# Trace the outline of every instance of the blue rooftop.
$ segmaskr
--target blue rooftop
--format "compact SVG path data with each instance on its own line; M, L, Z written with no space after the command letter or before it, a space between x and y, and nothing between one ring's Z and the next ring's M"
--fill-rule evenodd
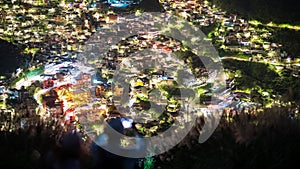
M136 2L138 0L107 0L107 3L111 5L109 6L112 6L118 8L125 8L132 4Z

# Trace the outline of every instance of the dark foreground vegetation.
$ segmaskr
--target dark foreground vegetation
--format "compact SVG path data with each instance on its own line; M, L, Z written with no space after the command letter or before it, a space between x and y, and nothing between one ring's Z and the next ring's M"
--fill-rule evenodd
M276 107L277 108L268 109L256 115L251 115L241 111L230 117L223 114L220 124L212 136L204 144L199 144L197 140L201 126L201 120L185 139L176 147L164 154L155 157L153 168L174 169L180 169L184 168L193 169L215 169L219 168L226 169L240 168L244 169L257 168L290 168L298 164L298 155L300 152L300 122L296 116L290 114L288 109ZM76 140L70 141L70 146L64 147L62 142L57 142L61 132L59 129L53 131L51 126L47 127L42 123L37 123L33 126L13 132L1 132L0 137L0 148L1 152L0 159L0 168L11 169L19 168L26 169L36 169L51 168L52 161L56 159L63 159L67 157L75 158L79 160L81 168L86 169L92 168L93 161L91 157L89 143ZM80 149L78 146L80 142Z
M224 169L231 169L238 168L242 169L259 168L291 168L294 166L298 165L297 155L300 151L299 145L300 137L299 121L288 118L288 110L280 108L266 109L263 113L253 116L242 113L237 116L231 121L226 121L224 116L219 126L211 137L205 143L201 144L197 143L196 140L188 139L186 146L179 147L175 148L166 155L161 157L165 162L158 162L164 169L180 169L184 168L195 169L215 169L219 168Z

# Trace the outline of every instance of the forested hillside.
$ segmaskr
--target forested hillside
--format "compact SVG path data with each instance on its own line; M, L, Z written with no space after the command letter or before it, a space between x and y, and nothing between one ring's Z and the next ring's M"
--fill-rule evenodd
M286 23L295 24L300 24L300 18L299 1L295 0L209 0L207 1L211 2L217 6L227 11L237 12L240 14L249 18L256 19L266 22Z

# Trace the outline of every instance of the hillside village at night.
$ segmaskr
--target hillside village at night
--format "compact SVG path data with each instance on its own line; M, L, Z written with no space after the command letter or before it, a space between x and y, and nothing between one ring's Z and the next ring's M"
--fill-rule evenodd
M15 69L1 72L0 87L0 142L8 146L0 146L1 152L11 152L6 155L0 155L0 161L0 168L55 168L57 161L48 162L49 152L62 154L63 159L72 159L77 165L70 168L101 168L99 164L89 162L95 160L90 148L95 138L105 131L103 122L118 118L123 126L122 134L129 136L150 137L159 135L172 127L184 128L184 123L194 118L194 126L187 136L173 149L160 155L145 157L132 162L135 168L207 168L237 168L238 152L248 152L240 159L255 158L250 156L260 152L260 147L284 144L286 154L279 155L283 150L279 150L265 160L266 166L256 158L239 168L265 168L276 162L280 156L284 161L273 168L279 168L291 161L290 166L295 158L285 159L284 155L292 156L299 150L299 102L300 82L299 78L300 62L297 44L291 48L288 40L280 41L281 32L296 32L294 36L299 36L300 26L296 24L265 22L233 12L227 12L211 1L193 0L88 0L0 0L0 33L1 43L8 43L14 46L14 50L19 50L16 63L6 63L5 57L1 55L2 70ZM216 60L204 53L200 56L178 39L157 33L155 29L146 31L139 31L143 24L130 24L133 20L128 19L126 15L142 16L144 12L153 12L173 15L198 28L207 36L202 39L214 47L218 55ZM220 115L220 123L215 132L205 143L200 144L198 139L215 114ZM121 35L128 35L125 31L112 25L124 25L137 35L129 36L114 44L110 44L114 37L103 40L103 32L109 31ZM222 63L224 85L212 79L215 73L207 68L203 60L213 64ZM276 140L279 134L290 141L272 142L270 131L274 131ZM69 150L63 142L75 134L78 145L69 140L72 145ZM94 45L99 43L108 44L110 48L101 56L103 49ZM214 160L220 161L222 155L228 157L225 161L213 163L213 157L221 150L220 157ZM196 151L208 151L216 146L221 146L207 155L198 155ZM197 102L191 111L186 112L185 107L191 104L196 97ZM166 25L184 33L183 25ZM266 147L260 156L268 156L272 148ZM11 159L18 159L20 153L20 162L13 164ZM155 57L152 53L140 54L145 51L155 51ZM120 143L125 147L130 144L124 140ZM66 168L63 161L57 168ZM186 82L180 73L185 73ZM288 131L282 133L282 126ZM184 162L191 157L191 163ZM131 166L127 162L124 168Z

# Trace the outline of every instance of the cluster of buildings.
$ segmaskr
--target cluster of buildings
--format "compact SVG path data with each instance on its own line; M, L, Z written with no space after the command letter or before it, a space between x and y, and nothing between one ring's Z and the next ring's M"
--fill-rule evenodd
M207 3L203 3L198 0L182 0L184 1L176 0L163 0L163 5L165 9L169 12L174 12L179 16L180 16L197 25L204 26L208 26L222 19L222 18L225 14L225 12L217 11L212 10L211 5L210 7Z
M15 129L23 128L27 125L33 125L35 124L37 119L39 120L36 115L36 104L34 104L34 99L31 95L29 90L25 89L25 87L23 87L19 89L12 88L8 88L4 86L1 86L0 89L1 96L0 105L1 110L0 117L0 131L7 131L11 132L17 130Z
M35 55L35 59L41 62L49 60L58 61L59 57L71 53L75 57L82 48L85 41L94 33L116 18L116 15L111 8L110 4L114 4L118 2L107 3L107 1L98 1L92 2L84 0L67 1L63 0L58 2L56 1L29 1L12 1L11 3L5 2L0 3L1 7L0 10L0 37L5 40L26 46L25 52ZM133 4L138 3L136 0Z
M258 28L256 21L248 21L235 14L229 14L216 9L204 0L203 4L196 0L165 0L163 3L164 7L170 11L192 22L196 25L207 26L215 25L215 29L208 35L214 45L226 52L221 54L223 56L238 55L242 55L241 60L249 60L274 64L278 70L282 70L285 67L293 71L292 76L299 77L299 58L290 56L287 52L282 49L282 45L270 40L272 35L267 28Z
M35 112L44 118L54 118L62 125L74 124L77 120L83 123L97 122L103 116L108 116L113 106L121 106L119 113L132 118L138 115L146 122L155 117L155 109L153 114L144 113L149 107L150 101L156 103L155 108L159 111L165 111L175 115L180 111L180 97L162 87L170 85L173 91L179 89L175 87L177 82L176 75L171 71L161 71L162 69L175 70L182 67L167 60L169 53L181 50L182 43L171 38L156 34L156 29L141 32L140 25L127 25L132 32L138 32L138 35L128 37L115 44L110 44L115 37L105 38L98 36L90 38L97 30L107 30L112 23L130 23L125 17L110 10L109 6L139 3L136 1L101 1L89 2L82 0L56 2L52 1L35 1L27 0L27 4L18 2L7 3L1 2L0 21L0 37L16 43L27 46L26 52L30 53L35 57L35 61L42 63L44 70L42 74L20 80L16 85L16 90L1 91L0 99L4 104L8 96L10 100L16 99L23 100L30 97L29 87L34 86L33 97L39 105L37 109L30 107L30 112ZM209 35L214 43L225 50L241 52L259 59L266 59L275 60L279 54L282 58L288 57L287 53L280 53L280 44L262 41L262 36L266 40L271 34L265 31L258 32L247 21L234 15L228 15L224 12L215 10L205 3L201 3L196 0L183 1L175 0L161 1L167 12L174 12L178 15L200 26L218 25L214 32ZM153 60L151 55L141 57L138 52L146 49L152 49L164 53L156 64L161 64L159 69L150 61ZM245 103L235 99L240 97L232 94L218 104L234 107L250 107ZM94 44L98 43L106 43L111 47L103 56L99 57L96 51L103 50ZM193 69L198 71L200 78L208 74L203 67ZM124 75L122 81L115 81L115 71ZM121 27L116 30L112 30L116 36L123 34L128 34L128 32L123 32ZM128 93L126 101L122 100L124 93ZM41 82L37 86L32 85L37 81ZM202 84L205 80L201 79L197 83ZM124 83L128 85L128 89L123 87ZM208 99L207 106L211 103ZM178 62L184 64L184 60ZM143 70L147 66L149 70Z
M39 4L43 6L28 5L16 3L8 4L2 4L4 9L12 9L2 11L2 16L5 27L0 32L2 37L9 37L18 43L24 44L28 47L27 51L32 53L44 65L44 73L17 82L16 87L19 89L32 87L34 81L40 81L40 86L35 86L36 90L32 93L34 98L38 102L37 114L46 119L50 117L56 119L62 125L73 124L77 119L82 122L86 120L89 122L97 120L103 115L108 115L111 105L118 105L117 99L113 99L113 94L110 89L113 80L113 76L118 64L122 62L122 59L137 51L150 48L168 53L180 50L181 43L171 38L159 36L155 36L155 30L153 30L151 35L143 32L139 32L139 36L130 37L111 47L111 50L100 60L91 63L92 58L85 59L83 63L90 66L88 68L80 63L83 58L78 57L79 52L83 50L82 45L85 40L95 31L101 29L105 29L107 24L118 22L125 22L123 16L118 16L111 11L99 12L98 5L91 6L82 1L76 1L72 3L65 3L62 1L58 6L52 7L51 3ZM130 98L129 111L134 113L137 110L143 110L149 101L154 99L162 109L166 109L169 113L175 113L179 111L180 104L173 98L164 98L161 92L159 97L151 95L150 91L159 87L161 83L168 85L174 83L174 75L167 75L163 72L158 72L150 73L134 72L140 74L131 81L129 96ZM177 65L166 62L164 68L175 69ZM121 86L115 88L115 95L123 93ZM137 62L145 59L136 56L130 58ZM151 118L149 114L143 113L143 119ZM139 29L139 25L131 25L133 30ZM126 76L133 74L127 71L125 77L129 79L133 77ZM102 71L97 74L94 68L98 68ZM98 39L90 39L95 43ZM21 16L15 18L11 16ZM168 92L164 91L167 96Z

